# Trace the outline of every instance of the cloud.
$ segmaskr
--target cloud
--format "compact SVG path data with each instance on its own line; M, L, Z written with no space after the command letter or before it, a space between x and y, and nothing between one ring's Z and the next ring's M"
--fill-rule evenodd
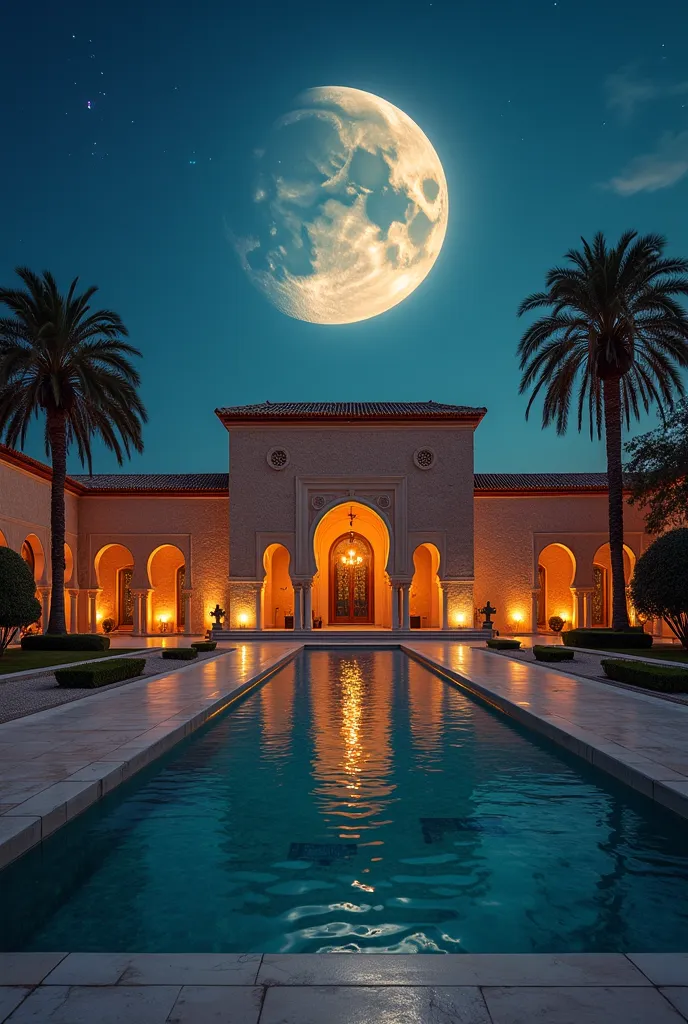
M635 68L627 67L609 76L606 80L605 86L607 97L607 107L618 110L624 120L629 120L639 106L652 101L673 97L688 96L688 81L683 81L672 83L662 83L636 77Z
M653 192L673 186L688 174L688 130L677 133L667 133L663 135L655 151L635 157L620 173L608 182L608 187L623 196L628 196L641 192Z

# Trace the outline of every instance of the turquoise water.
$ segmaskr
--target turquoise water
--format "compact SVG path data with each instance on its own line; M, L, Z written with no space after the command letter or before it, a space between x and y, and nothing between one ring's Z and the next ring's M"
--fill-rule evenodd
M303 654L259 690L0 875L0 944L3 949L164 952L238 951L471 952L664 951L688 949L688 830L685 823L515 725L396 651L315 651Z

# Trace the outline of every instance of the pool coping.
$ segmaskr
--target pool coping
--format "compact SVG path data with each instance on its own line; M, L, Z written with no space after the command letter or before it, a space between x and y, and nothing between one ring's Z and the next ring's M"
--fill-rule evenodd
M688 818L688 779L652 760L591 731L579 727L562 719L556 722L527 709L492 689L450 668L435 658L413 648L401 645L405 654L453 684L462 688L518 722L530 730L543 736L683 818ZM583 683L597 683L584 677L570 675L550 666L550 670ZM655 694L648 697L655 700Z
M41 791L0 814L0 871L152 762L165 754L180 742L225 710L252 689L262 684L298 655L303 645L296 645L267 666L262 667L242 683L224 691L214 700L191 712L175 714L142 731L136 738L137 749L124 758L119 758L116 748L56 782L49 784ZM160 679L196 669L209 662L215 663L236 654L235 647L201 663L193 662L132 682L147 686ZM43 710L3 724L10 726L72 706L68 704ZM133 743L127 742L122 747L131 747ZM121 692L120 688L108 692ZM98 692L88 695L98 697Z

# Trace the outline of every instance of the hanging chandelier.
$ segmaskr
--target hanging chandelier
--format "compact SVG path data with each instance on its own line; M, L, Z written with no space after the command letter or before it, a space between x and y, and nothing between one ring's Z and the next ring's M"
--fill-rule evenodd
M349 547L348 551L341 558L341 563L347 567L354 567L360 565L364 560L362 556L357 554L354 545L354 537L353 524L354 520L357 516L353 512L353 507L351 507L348 516L350 520Z

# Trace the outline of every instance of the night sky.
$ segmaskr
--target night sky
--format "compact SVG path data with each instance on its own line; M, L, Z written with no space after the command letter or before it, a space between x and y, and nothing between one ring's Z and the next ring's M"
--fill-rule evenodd
M483 471L603 470L604 450L573 430L564 439L540 430L539 414L525 424L515 351L523 327L514 314L521 298L542 286L545 272L581 237L602 229L614 240L627 227L667 234L670 253L688 256L688 5L677 0L543 0L348 4L155 3L146 1L40 3L6 5L1 16L0 108L2 115L0 282L11 284L15 265L52 269L65 289L73 276L100 287L98 304L118 310L141 351L142 393L150 414L143 456L131 460L129 471L209 471L226 469L226 433L212 413L217 405L290 400L429 400L488 406L489 413L476 433L476 468ZM249 284L231 243L231 232L249 200L242 184L253 154L273 122L302 89L339 84L373 92L404 110L428 134L446 171L450 208L448 234L435 267L412 296L379 317L347 326L324 326L291 319L273 307ZM96 447L95 471L112 471L115 459ZM41 433L35 432L28 452L44 458Z

